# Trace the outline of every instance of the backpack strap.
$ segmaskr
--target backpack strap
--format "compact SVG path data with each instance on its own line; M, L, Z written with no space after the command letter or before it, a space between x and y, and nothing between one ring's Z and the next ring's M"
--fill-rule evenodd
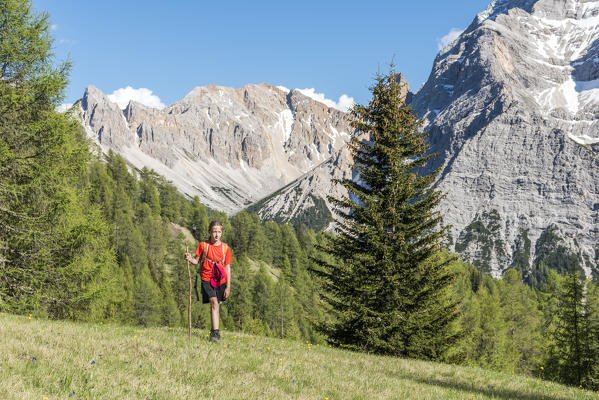
M205 247L204 248L203 255L201 261L202 265L205 260L207 260L213 263L214 264L222 263L224 267L224 265L226 257L226 250L228 250L228 246L223 242L220 244L222 245L221 249L223 256L223 257L222 261L215 261L207 257L207 255L210 244L208 240Z

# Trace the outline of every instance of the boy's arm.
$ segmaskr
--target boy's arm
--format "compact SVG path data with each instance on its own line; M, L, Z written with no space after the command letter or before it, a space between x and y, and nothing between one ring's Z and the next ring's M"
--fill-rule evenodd
M198 254L197 254L202 244L201 242L200 244L194 253L194 256L192 256L189 252L187 253L185 258L190 262L195 265L197 265L199 262L201 258L202 257Z
M186 260L187 260L193 264L197 265L199 262L200 256L192 257L190 253L186 253Z

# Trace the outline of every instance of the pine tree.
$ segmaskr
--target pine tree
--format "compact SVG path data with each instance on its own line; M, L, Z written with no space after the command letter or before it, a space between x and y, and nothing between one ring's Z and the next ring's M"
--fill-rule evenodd
M583 362L586 372L582 384L589 389L599 390L599 286L593 282L587 281L585 302L583 310L585 317L585 330L588 334L584 354Z
M153 215L159 216L161 213L161 209L159 195L158 191L156 188L155 183L157 174L154 170L150 170L145 167L141 170L140 176L141 180L140 185L140 200L145 203L149 206Z
M187 225L195 239L199 241L203 240L206 236L208 231L209 224L207 210L205 206L200 202L198 197L196 196L192 199L190 220L189 220Z
M163 306L161 296L161 291L152 278L148 266L146 265L141 268L135 282L135 292L134 296L135 304L135 317L136 323L146 326L153 326L157 325L161 322L163 315Z
M557 322L553 337L555 344L552 350L549 373L553 373L559 381L577 386L582 383L587 367L584 362L585 350L588 338L586 319L583 308L584 284L577 273L569 273L564 278L557 294L559 305L557 312Z
M246 326L252 318L252 306L251 291L253 282L249 269L249 260L246 255L244 255L238 258L237 266L235 269L235 276L231 284L232 285L231 292L235 299L231 303L227 305L235 326L239 330L245 330Z
M320 260L315 272L324 279L324 297L335 311L336 321L324 328L331 343L371 352L431 359L439 359L456 338L453 328L455 302L448 298L446 289L453 278L446 268L449 261L440 259L437 254L446 234L446 228L439 228L442 218L435 209L443 195L432 188L437 171L427 175L418 173L434 155L427 153L426 134L420 131L421 123L405 104L398 77L392 66L388 75L377 74L375 85L371 89L373 98L367 106L357 105L352 110L353 124L357 132L351 139L350 148L354 157L353 169L357 179L345 179L338 182L349 191L349 195L339 199L331 198L339 218L337 231L338 235L319 248L330 254L339 262L329 263Z
M161 291L162 307L162 324L166 326L176 326L180 324L181 316L178 310L173 291L172 286L167 273L164 269L160 269L159 287Z
M259 271L255 274L254 279L253 286L251 290L252 298L254 306L253 315L253 319L263 322L263 332L268 335L273 327L276 333L276 326L278 313L277 312L276 301L273 297L275 296L273 280L268 273L264 264L261 264Z

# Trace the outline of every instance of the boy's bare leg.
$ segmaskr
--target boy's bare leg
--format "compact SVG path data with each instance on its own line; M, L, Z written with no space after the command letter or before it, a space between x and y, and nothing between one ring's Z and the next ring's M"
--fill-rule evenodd
M216 297L212 297L208 300L210 300L211 308L211 317L212 329L214 330L218 330L219 328L219 303Z

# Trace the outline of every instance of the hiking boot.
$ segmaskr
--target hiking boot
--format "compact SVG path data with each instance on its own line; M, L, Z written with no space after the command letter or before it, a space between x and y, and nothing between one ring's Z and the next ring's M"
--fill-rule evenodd
M220 334L219 330L211 330L210 336L210 340L213 342L220 342Z

